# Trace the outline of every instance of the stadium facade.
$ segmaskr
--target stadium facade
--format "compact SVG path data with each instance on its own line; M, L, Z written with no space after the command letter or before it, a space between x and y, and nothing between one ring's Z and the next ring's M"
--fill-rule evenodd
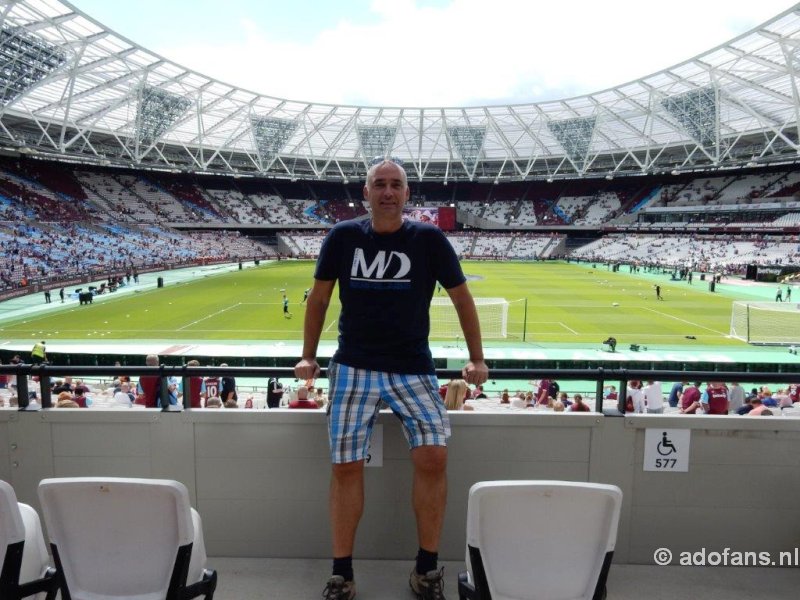
M597 93L549 102L501 106L447 107L381 107L336 105L274 97L235 87L182 67L113 32L66 2L26 0L6 3L0 19L0 52L4 68L0 74L0 144L8 152L107 165L247 176L340 181L363 178L369 159L383 154L403 157L413 180L494 182L621 176L726 169L797 162L800 98L796 73L800 63L800 15L798 5L729 42L663 71Z

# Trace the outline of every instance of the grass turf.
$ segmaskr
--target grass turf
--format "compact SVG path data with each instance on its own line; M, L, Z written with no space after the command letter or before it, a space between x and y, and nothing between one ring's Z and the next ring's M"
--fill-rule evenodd
M563 263L515 263L463 262L473 296L503 297L511 301L508 324L509 342L519 343L523 337L529 342L595 346L611 335L621 344L632 343L678 346L686 344L745 346L742 342L727 338L733 296L710 293L703 281L689 287L685 282L669 282L665 275L658 278L665 301L656 300L654 286L657 279ZM195 281L104 299L88 306L69 305L64 310L0 324L0 336L8 338L139 340L301 340L304 307L301 303L304 290L312 285L313 261L269 263L258 268L201 278ZM323 331L323 340L335 340L339 307L336 290ZM292 319L284 318L281 289L287 292ZM524 317L527 298L527 325Z

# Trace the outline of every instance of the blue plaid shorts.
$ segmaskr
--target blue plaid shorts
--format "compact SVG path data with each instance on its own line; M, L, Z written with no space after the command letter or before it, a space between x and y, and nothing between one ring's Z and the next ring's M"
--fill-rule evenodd
M347 463L366 459L373 426L382 402L386 404L400 420L410 449L425 445L445 446L451 433L447 412L439 395L437 378L433 375L416 375L398 374L350 367L330 361L327 371L329 382L328 424L332 463Z

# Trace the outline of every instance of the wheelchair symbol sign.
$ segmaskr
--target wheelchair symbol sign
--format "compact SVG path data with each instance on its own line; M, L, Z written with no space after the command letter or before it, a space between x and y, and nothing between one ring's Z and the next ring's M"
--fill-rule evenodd
M668 437L667 433L666 431L662 433L662 440L657 446L657 451L660 455L664 456L668 456L672 454L677 452L677 450L672 442Z
M668 429L658 428L647 428L645 432L645 442L643 466L645 471L678 472L688 472L688 464L690 445L690 438L691 430Z

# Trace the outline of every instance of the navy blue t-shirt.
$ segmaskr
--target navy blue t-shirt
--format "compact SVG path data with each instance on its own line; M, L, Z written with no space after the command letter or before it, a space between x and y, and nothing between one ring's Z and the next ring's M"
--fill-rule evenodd
M428 343L430 303L437 280L446 290L466 282L456 253L442 232L432 225L406 221L398 231L390 234L378 234L373 231L369 220L340 222L329 232L322 245L314 276L318 280L338 280L340 301L342 306L339 322L339 347L333 358L338 362L352 367L406 374L435 374L434 365Z

